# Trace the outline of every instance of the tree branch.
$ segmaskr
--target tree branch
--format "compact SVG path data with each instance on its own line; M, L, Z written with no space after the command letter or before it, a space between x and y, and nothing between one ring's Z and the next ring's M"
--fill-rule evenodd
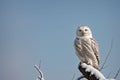
M38 79L41 80L45 80L43 76L43 74L39 67L41 66L34 65L35 68L39 73Z
M108 52L104 62L101 68L100 67L100 71L103 69L107 61L108 57L109 57L112 50L113 44L113 39L111 42L110 50Z
M114 78L116 79L118 75L120 72L120 67L116 74Z
M85 76L83 75L79 77L78 76L77 80L82 80L80 79L85 78Z
M84 75L85 78L89 80L100 80L98 79L103 80L106 78L101 74L103 73L100 72L96 69L91 66L84 63L80 63L78 68L80 72ZM84 66L85 64L85 68ZM83 66L83 64L84 64L84 65Z

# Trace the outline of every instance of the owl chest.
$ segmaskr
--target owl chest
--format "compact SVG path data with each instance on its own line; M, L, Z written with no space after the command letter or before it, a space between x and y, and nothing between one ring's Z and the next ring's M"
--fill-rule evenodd
M81 56L83 56L87 54L89 52L87 51L91 49L91 42L88 40L79 40L78 43L79 49L80 51L79 52Z

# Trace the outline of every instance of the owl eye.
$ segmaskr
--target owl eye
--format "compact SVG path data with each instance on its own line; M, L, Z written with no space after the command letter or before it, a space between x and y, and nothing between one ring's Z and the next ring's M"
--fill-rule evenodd
M85 31L88 31L88 29L85 29Z
M83 30L80 29L79 31L81 32Z

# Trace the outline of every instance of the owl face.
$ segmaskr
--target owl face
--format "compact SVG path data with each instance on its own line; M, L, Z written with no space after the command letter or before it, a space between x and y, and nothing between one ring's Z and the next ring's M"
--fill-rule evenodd
M78 28L76 33L78 37L87 37L85 36L89 37L92 37L92 33L89 27L85 26L82 26L78 27Z

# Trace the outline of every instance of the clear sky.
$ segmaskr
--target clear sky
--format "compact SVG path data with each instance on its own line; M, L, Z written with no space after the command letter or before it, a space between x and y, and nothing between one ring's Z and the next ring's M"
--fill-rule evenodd
M0 80L35 80L37 77L37 71L32 67L36 64L40 64L39 63L41 59L41 69L43 72L46 79L47 80L71 80L74 74L75 74L76 79L79 75L81 75L77 68L78 66L79 60L75 54L75 51L73 46L73 42L75 38L76 34L75 35L76 29L79 25L87 25L92 29L94 38L98 41L100 49L101 57L101 64L102 64L110 48L111 42L113 38L113 45L110 57L108 59L105 70L104 68L102 72L106 77L111 71L111 76L112 78L120 66L120 42L119 44L120 38L120 0L90 0L92 1L86 0L0 0ZM120 78L119 74L118 79Z

